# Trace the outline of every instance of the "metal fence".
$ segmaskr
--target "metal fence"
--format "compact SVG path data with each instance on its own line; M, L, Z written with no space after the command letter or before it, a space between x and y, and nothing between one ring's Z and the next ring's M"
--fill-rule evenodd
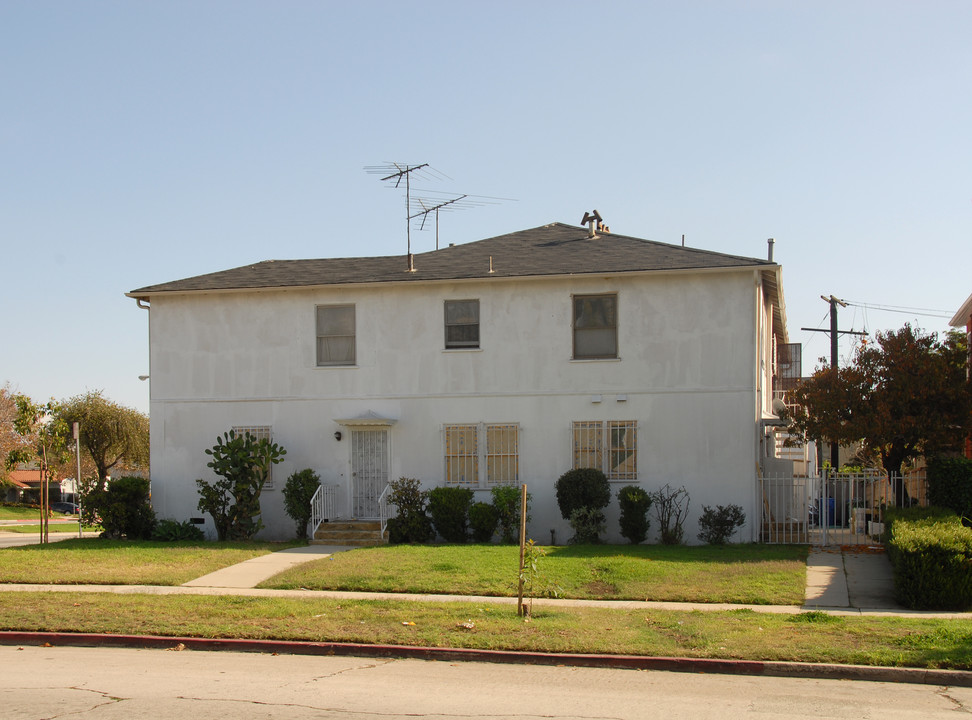
M805 543L817 545L855 545L880 544L883 531L883 515L885 507L927 505L927 484L924 468L889 477L883 470L867 470L857 473L831 473L816 477L759 477L761 511L760 540L766 543Z

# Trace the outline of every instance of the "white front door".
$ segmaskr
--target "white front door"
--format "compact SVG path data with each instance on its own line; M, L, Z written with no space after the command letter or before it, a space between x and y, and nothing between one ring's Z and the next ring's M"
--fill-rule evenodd
M389 454L388 449L388 434L386 429L375 428L371 429L351 429L351 436L351 514L354 519L371 519L379 517L378 500L388 481Z

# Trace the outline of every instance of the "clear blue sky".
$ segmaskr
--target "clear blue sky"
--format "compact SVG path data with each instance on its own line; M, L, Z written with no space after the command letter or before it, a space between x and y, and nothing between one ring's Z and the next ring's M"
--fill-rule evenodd
M441 216L440 240L461 243L557 221L578 224L584 212L596 207L615 232L729 253L765 257L767 237L776 238L792 340L804 343L805 368L830 351L826 335L799 330L827 325L823 293L863 304L841 311L841 327L872 331L913 323L940 332L972 289L972 2L955 1L671 2L409 2L0 0L0 380L39 400L99 389L118 402L147 411L147 314L123 294L138 287L268 259L398 254L406 251L402 199L362 167L387 161L430 164L450 178L428 188L515 199ZM433 249L434 232L412 233L413 251ZM938 313L889 312L873 306L929 309Z

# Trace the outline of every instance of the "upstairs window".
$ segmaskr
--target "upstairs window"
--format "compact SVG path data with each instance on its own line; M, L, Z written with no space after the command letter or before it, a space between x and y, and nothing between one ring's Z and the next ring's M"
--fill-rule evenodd
M617 358L617 295L573 295L573 359L604 359Z
M573 468L594 468L602 470L610 481L637 480L637 421L576 421L572 425Z
M445 349L458 349L479 348L480 344L479 325L479 300L445 300Z
M343 366L354 365L356 361L355 324L355 305L323 305L316 308L317 362L317 366Z

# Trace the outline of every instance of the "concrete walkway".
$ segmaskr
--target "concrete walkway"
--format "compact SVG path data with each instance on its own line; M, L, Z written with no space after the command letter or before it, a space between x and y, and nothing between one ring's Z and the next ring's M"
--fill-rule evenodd
M807 585L805 601L805 608L828 610L851 609L870 614L914 614L904 608L895 600L892 567L882 547L862 547L846 548L830 547L826 548L812 548L807 562Z
M245 561L213 572L183 584L183 587L208 588L224 588L241 589L254 588L261 582L296 565L330 556L352 548L341 546L309 545L305 547L289 548Z

